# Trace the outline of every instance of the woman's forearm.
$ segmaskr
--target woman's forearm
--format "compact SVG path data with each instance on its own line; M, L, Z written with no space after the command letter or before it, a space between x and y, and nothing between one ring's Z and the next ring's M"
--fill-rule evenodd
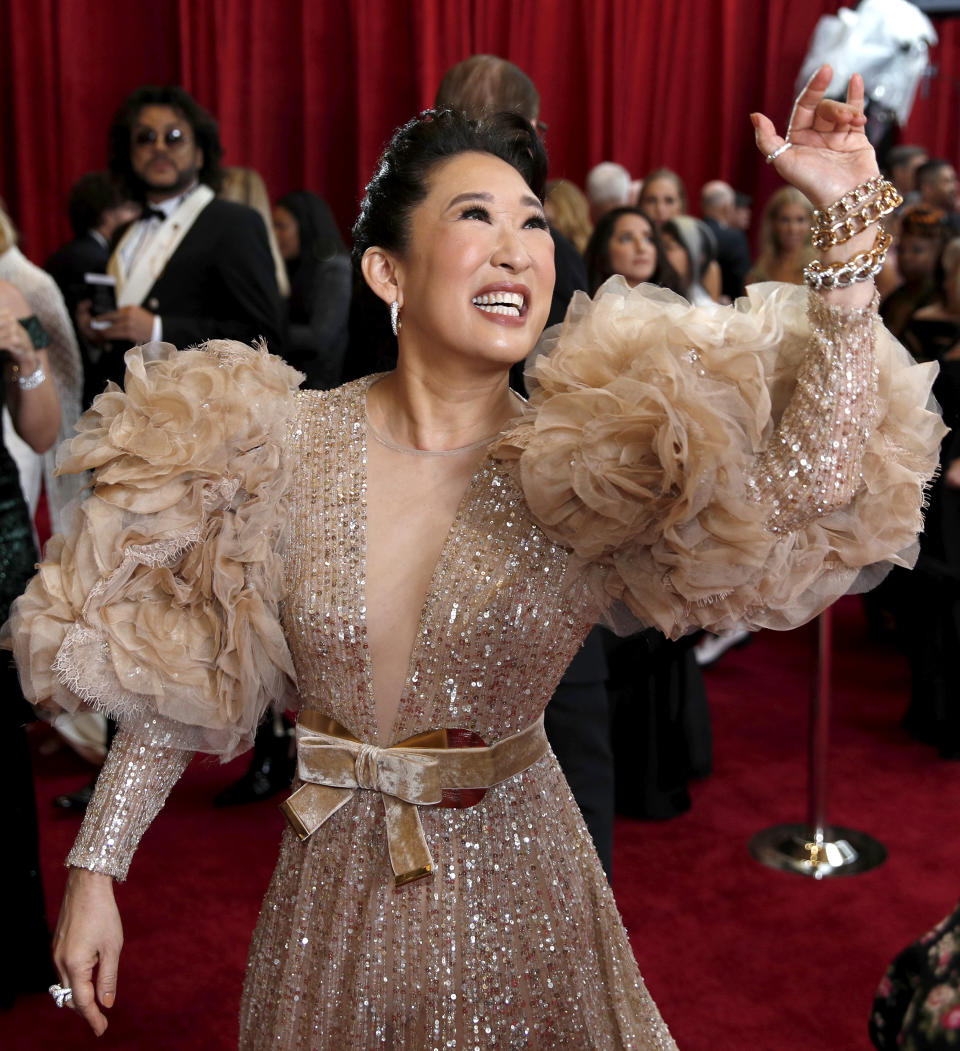
M192 752L166 747L148 722L140 734L123 729L117 734L97 781L96 788L79 833L66 861L69 866L82 868L123 880L141 838L163 805L169 793L189 763Z
M55 443L60 428L61 412L59 400L51 373L51 368L45 350L34 350L34 360L16 366L8 365L6 369L6 399L14 426L20 437L38 453L43 453ZM41 375L36 369L42 369L42 382Z
M877 317L872 283L866 283L872 296L864 308L859 305L862 295L849 296L858 286L828 294L810 292L809 310L811 341L799 370L793 396L766 448L759 455L749 480L755 496L771 511L766 524L775 533L787 533L850 502L860 485L863 450L876 412L876 386L875 345Z

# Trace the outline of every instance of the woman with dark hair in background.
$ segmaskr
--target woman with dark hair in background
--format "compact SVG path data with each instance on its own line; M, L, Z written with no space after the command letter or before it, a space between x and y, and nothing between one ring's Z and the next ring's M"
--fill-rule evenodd
M924 205L905 208L899 215L899 232L896 245L896 269L900 282L881 302L880 315L888 329L895 338L902 340L911 320L917 311L937 301L940 295L943 277L942 254L951 234L944 212ZM918 360L932 360L920 352ZM913 353L921 348L909 347Z
M286 264L290 287L288 323L288 361L306 374L306 388L329 389L340 384L347 344L352 276L350 259L328 205L319 196L307 191L294 191L279 199L273 209L273 224L281 254Z
M643 983L604 874L542 729L542 710L594 621L622 609L670 634L742 620L785 626L811 618L870 566L912 543L930 461L926 376L877 333L871 281L822 295L771 287L745 310L700 310L644 287L575 298L555 351L537 361L530 406L509 391L509 367L530 353L551 307L554 247L542 209L546 156L529 122L507 114L487 122L429 111L398 130L379 162L354 229L354 259L390 314L399 345L397 370L325 392L293 392L293 369L232 340L146 362L129 351L128 392L103 399L64 459L64 469L99 468L76 529L19 599L10 626L26 693L50 708L93 700L117 712L122 724L74 849L54 955L63 984L52 991L102 1033L115 998L121 931L111 877L124 878L136 844L196 748L230 756L248 744L264 707L298 703L299 786L284 806L290 823L252 942L239 1026L243 1048L322 1048L510 1046L668 1049L675 1046ZM878 172L862 127L863 81L854 77L848 105L823 99L832 72L825 66L797 103L789 153L767 119L754 114L759 146L823 205ZM873 238L872 230L824 255L828 267ZM805 378L789 396L777 379L798 369ZM791 469L792 442L801 444L802 472ZM896 405L873 393L875 374ZM816 454L836 440L836 458Z
M660 232L666 256L683 283L683 294L693 305L704 305L715 302L716 298L704 287L704 280L712 264L716 265L716 238L705 222L690 216L678 216L663 222Z
M682 294L683 286L681 279L667 259L657 227L640 207L625 206L609 210L600 217L588 242L584 255L591 296L610 276L621 275L631 287L643 283L650 283Z

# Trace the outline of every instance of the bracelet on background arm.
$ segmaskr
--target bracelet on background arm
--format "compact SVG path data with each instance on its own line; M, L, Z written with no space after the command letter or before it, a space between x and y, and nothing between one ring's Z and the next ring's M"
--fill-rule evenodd
M45 382L47 376L42 364L38 361L35 369L28 374L24 374L18 365L13 365L13 373L20 391L30 391L35 389Z

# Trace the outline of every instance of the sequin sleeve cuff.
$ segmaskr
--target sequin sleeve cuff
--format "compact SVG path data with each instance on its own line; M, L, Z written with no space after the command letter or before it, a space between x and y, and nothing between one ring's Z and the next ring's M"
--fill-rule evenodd
M623 631L652 623L673 638L697 626L719 631L741 625L788 628L805 621L848 590L872 586L891 563L909 565L914 560L926 485L936 469L943 424L929 397L936 367L918 365L882 329L873 310L851 311L829 307L805 288L771 283L753 286L734 307L695 307L672 293L646 285L632 289L618 278L604 285L594 300L575 298L562 328L551 335L552 349L529 372L530 411L494 445L493 455L512 463L534 518L551 538L573 550L572 570L586 585L597 615Z
M849 503L862 483L863 452L877 413L877 372L875 346L878 322L877 295L868 309L847 309L828 305L819 294L809 294L810 344L800 365L795 391L767 448L760 453L747 479L756 497L769 511L766 525L773 533L786 534Z
M168 795L188 765L192 753L164 745L165 736L154 725L144 724L141 735L130 730L118 731L100 773L77 838L66 860L67 865L107 874L120 881L126 878L134 853L142 837L162 807Z

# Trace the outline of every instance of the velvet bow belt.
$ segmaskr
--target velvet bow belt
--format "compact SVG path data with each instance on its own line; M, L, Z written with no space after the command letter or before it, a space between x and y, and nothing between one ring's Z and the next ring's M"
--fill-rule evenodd
M396 887L432 874L434 866L420 820L418 806L467 807L479 801L486 790L522 772L549 751L542 717L522 731L487 747L476 733L453 729L443 729L417 735L385 749L360 742L334 720L309 711L301 713L296 730L299 777L305 782L280 806L299 837L306 839L360 790L379 791L384 801L388 844Z

